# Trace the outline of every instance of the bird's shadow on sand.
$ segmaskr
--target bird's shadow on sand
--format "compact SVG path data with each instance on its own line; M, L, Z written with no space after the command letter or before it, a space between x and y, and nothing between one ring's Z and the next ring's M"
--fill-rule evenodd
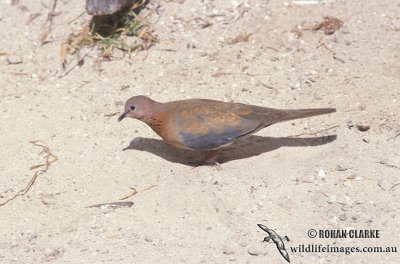
M234 143L230 147L223 149L219 155L218 162L221 163L225 163L234 160L243 159L258 155L275 150L281 147L304 147L324 145L334 141L337 137L336 135L304 138L278 137L263 137L254 135ZM167 144L163 141L159 139L136 137L129 143L131 144L122 150L136 150L149 152L169 161L186 165L193 166L193 163L201 160L207 152L201 151L193 151L176 148Z

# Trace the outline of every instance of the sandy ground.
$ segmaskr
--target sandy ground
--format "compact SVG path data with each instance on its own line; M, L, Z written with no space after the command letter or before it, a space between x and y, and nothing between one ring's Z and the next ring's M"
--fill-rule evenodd
M292 263L399 263L399 248L397 253L293 253L288 248L292 246L314 244L345 246L399 246L400 218L400 136L396 137L400 132L400 1L335 1L329 4L297 5L289 1L248 0L240 1L152 1L141 14L149 18L160 41L147 52L140 52L130 59L126 56L98 64L98 51L91 51L83 64L61 79L60 48L61 40L91 17L85 15L67 24L84 11L84 1L58 1L50 42L42 46L39 39L50 1L18 1L0 0L0 126L2 150L0 154L0 203L25 187L33 173L28 167L43 162L45 154L29 140L43 140L59 159L35 183L26 195L0 207L0 263L285 263L274 244L261 242L266 234L256 226L260 222L291 240L285 243ZM190 98L209 98L281 108L337 107L338 113L274 125L231 147L222 154L222 171L212 166L193 169L186 164L201 157L198 153L177 150L163 143L152 130L139 121L128 120L118 123L113 113L120 113L127 98L141 93L159 101ZM309 238L307 232L311 229L379 229L382 237L375 239L337 239ZM326 14L344 20L344 27L330 36L321 31L303 30L300 36L293 32L297 25L305 26L321 21ZM129 208L86 208L91 205L116 201L132 192L133 187L139 192L126 200L135 203ZM230 44L235 37L251 33L249 41ZM9 64L10 55L16 55L21 64ZM370 129L362 133L356 125L369 125ZM42 14L29 22L30 15Z

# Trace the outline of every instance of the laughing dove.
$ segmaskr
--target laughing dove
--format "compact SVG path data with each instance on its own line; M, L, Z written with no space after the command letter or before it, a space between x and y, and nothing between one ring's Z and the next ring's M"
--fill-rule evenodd
M136 96L126 100L124 113L118 118L118 122L127 117L138 119L144 122L154 130L163 140L169 144L179 148L202 151L206 150L208 153L201 164L215 164L217 157L217 151L221 148L226 147L238 140L246 138L266 127L279 122L325 114L336 112L334 108L305 109L287 110L276 109L238 103L226 102L204 99L192 99L168 102L164 103L157 102L145 96Z

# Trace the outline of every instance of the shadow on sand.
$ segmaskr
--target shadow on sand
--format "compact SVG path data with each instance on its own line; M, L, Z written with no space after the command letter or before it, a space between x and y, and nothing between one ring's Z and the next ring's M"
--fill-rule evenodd
M218 162L221 163L225 163L234 160L243 159L255 156L275 150L281 147L306 147L323 145L334 141L337 137L336 135L317 137L302 138L280 137L263 137L254 135L236 142L229 147L223 149L219 155ZM136 150L149 152L162 158L172 162L192 166L194 162L201 160L207 152L201 151L192 151L183 149L179 149L169 145L160 139L156 139L137 137L132 140L129 146L123 149L124 151L129 150Z

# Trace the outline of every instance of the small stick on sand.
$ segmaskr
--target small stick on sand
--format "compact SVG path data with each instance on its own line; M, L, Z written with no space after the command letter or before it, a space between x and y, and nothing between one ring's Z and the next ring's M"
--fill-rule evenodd
M19 196L22 196L26 194L33 185L39 175L46 173L51 164L58 160L58 157L53 154L48 147L44 142L39 140L34 140L36 141L32 141L28 142L31 143L36 146L42 147L43 149L42 153L46 153L45 160L46 158L45 163L31 166L29 170L33 170L42 167L42 169L36 171L28 183L25 188L24 188L18 192L13 196L0 204L0 206L2 206L13 200Z
M336 125L332 126L328 128L320 130L315 132L303 133L295 135L289 136L290 138L295 137L306 135L316 135L322 132L324 132L332 129L335 128L339 127L341 125Z

